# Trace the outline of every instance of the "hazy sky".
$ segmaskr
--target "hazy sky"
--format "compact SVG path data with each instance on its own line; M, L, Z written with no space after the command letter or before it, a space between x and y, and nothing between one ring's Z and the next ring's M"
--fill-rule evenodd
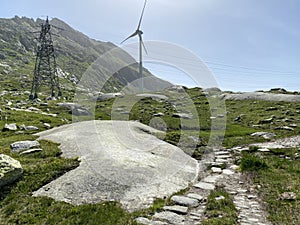
M202 59L213 72L221 88L225 90L244 91L251 91L261 89L269 89L275 87L281 87L291 90L300 90L300 0L148 0L142 26L144 40L158 40L177 44L190 50ZM0 7L0 17L10 18L16 15L35 18L45 16L60 18L76 29L97 40L110 41L118 45L122 40L135 31L144 1L140 0L87 0L83 1L59 0L46 1L34 0L19 1L15 0L1 0ZM172 80L177 83L188 85L193 85L187 78L187 76L170 67L146 64L150 70L161 77ZM131 41L137 41L136 37Z

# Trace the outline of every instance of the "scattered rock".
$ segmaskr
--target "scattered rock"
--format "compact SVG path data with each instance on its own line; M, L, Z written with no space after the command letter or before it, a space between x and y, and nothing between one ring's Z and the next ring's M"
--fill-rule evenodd
M183 216L181 215L179 215L175 213L167 211L162 211L164 212L155 213L153 217L155 219L157 219L162 220L175 225L179 225L183 224L184 220L185 220Z
M70 114L71 113L75 116L88 116L93 114L87 109L75 103L71 102L65 102L63 103L58 103L57 105L61 107L63 107L70 110Z
M217 117L220 118L224 118L226 116L223 114L218 114Z
M296 198L296 194L293 192L285 192L281 194L279 198L281 200L295 200Z
M269 152L271 151L267 148L259 148L258 151L261 152Z
M80 108L81 106L75 103L71 102L65 102L63 103L58 103L57 105L64 108L71 110L75 109L76 108Z
M49 106L48 105L48 103L47 102L44 102L40 103L40 106L45 107Z
M88 110L84 108L75 108L71 111L74 116L88 116L93 114Z
M289 123L294 121L290 118L285 118L281 120L283 121L281 122L289 122Z
M36 111L34 112L42 111L38 108L34 107L29 107L28 110L31 111Z
M0 60L5 60L6 58L6 56L4 54L0 53Z
M21 177L23 172L23 169L19 161L18 161L14 159L9 156L2 154L0 154L0 187L12 183Z
M277 130L281 130L294 131L294 128L286 126L281 126L274 129Z
M196 199L183 196L179 196L175 195L176 196L172 196L171 199L174 202L179 205L191 207L197 207L199 205L199 201Z
M2 131L16 131L17 129L17 125L14 123L10 124L5 124L5 125Z
M22 129L28 131L32 131L39 130L39 128L35 126L27 126L23 124L19 127Z
M16 151L18 152L24 150L30 149L31 148L38 147L40 145L38 141L17 141L19 142L15 142L10 145L10 146L12 149L12 151Z
M265 110L268 111L274 111L279 109L276 107L269 107Z
M296 128L297 126L297 124L289 124L289 127Z
M116 97L120 97L124 95L125 94L119 93L102 93L98 94L95 98L94 96L93 99L99 101L103 101L116 98Z
M42 151L43 150L39 148L36 148L27 150L21 152L20 155L27 154L32 154L33 153Z
M193 115L192 114L184 113L175 113L171 116L175 118L192 119L193 117Z
M251 136L254 137L263 137L265 139L271 139L277 136L276 135L276 134L268 132L254 132L256 133L252 133Z
M137 94L138 97L149 97L155 100L167 100L168 98L167 96L159 94L144 93L142 94Z
M177 85L175 85L166 89L170 91L175 91L181 93L185 92L185 90L183 86Z
M163 208L164 210L174 212L180 214L187 214L188 210L188 207L177 205L173 205L175 206L164 206Z
M51 125L48 123L43 123L44 127L49 128L51 128Z
M226 198L223 196L219 196L214 199L217 201L224 200Z
M265 124L272 123L274 119L273 115L272 117L265 119L259 121L260 124Z
M241 116L237 116L234 120L236 122L241 121Z
M164 113L160 112L153 115L154 116L159 117L164 116Z

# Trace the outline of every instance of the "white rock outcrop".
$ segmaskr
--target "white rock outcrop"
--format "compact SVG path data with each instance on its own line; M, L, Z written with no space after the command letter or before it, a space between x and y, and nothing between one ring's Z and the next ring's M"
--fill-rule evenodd
M34 196L48 196L60 201L64 201L75 205L89 203L94 203L106 201L119 201L125 209L132 211L148 207L151 205L156 198L164 198L189 186L189 184L195 182L198 176L199 166L197 161L184 153L180 148L160 140L151 134L161 132L137 122L129 121L88 121L66 125L39 133L40 139L45 139L60 143L60 147L65 157L80 157L81 162L79 167L67 173L33 193Z

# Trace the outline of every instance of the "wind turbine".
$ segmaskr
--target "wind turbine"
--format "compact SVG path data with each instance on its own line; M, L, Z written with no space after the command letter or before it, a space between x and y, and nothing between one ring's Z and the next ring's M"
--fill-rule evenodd
M140 30L141 25L145 9L147 1L148 0L145 0L143 8L139 22L136 31L124 40L121 43L121 44L128 40L129 39L133 37L138 35L139 39L139 72L141 79L141 92L143 92L143 88L144 84L143 83L143 70L142 53L142 49L143 47L147 55L147 51L143 42L142 37L143 31Z

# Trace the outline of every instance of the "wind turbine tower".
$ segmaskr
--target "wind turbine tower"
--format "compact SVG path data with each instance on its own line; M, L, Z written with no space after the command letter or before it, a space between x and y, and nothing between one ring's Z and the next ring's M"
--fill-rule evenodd
M139 72L141 80L141 91L142 93L144 88L143 77L143 66L142 55L143 47L147 55L147 51L142 39L143 31L141 30L140 29L144 13L147 1L148 0L145 0L141 15L136 31L124 40L121 43L121 44L128 40L129 39L133 37L138 36L139 38Z

